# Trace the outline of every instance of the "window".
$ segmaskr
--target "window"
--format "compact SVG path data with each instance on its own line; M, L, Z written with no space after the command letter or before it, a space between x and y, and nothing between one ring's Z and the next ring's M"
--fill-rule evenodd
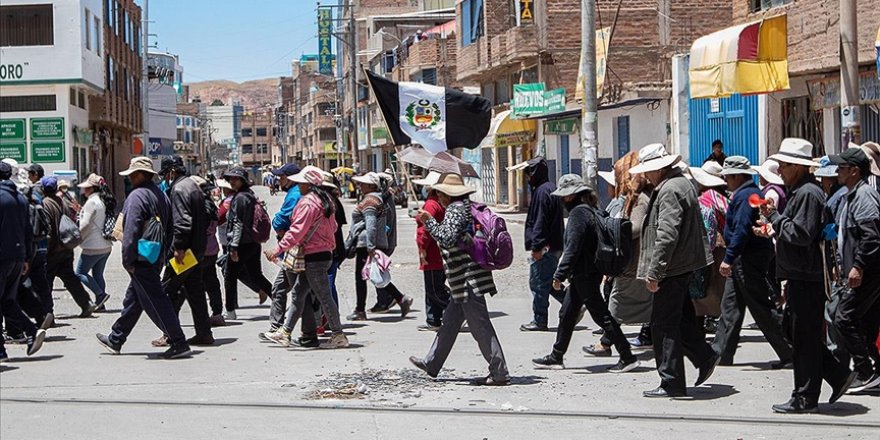
M813 110L811 100L809 96L802 96L800 97L790 98L781 100L782 113L782 124L783 138L793 137L805 139L812 143L814 147L813 157L820 157L825 155L824 134L824 119L822 110Z
M484 17L483 12L483 0L464 0L461 4L461 8L462 22L461 20L462 33L461 46L466 46L474 42L482 36L484 31L483 26Z
M253 145L251 144L243 144L241 149L241 153L244 154L252 154L253 152Z
M263 127L256 129L257 136L263 137L267 136L267 128Z
M86 98L84 92L80 90L79 92L78 90L78 107L82 109L86 109Z
M57 109L56 104L56 95L24 95L22 96L0 96L0 112L17 112L40 111L54 111Z
M792 2L794 0L750 0L752 12L763 11L767 10L787 4Z
M91 27L91 14L87 7L84 11L84 17L82 23L82 32L86 50L92 50Z
M69 90L69 105L74 106L76 106L77 100L77 93L75 88L73 87L72 86Z
M130 98L130 87L129 89L130 84L128 72L127 68L126 68L124 69L123 70L123 83L124 97L127 102Z
M253 132L251 128L243 128L241 131L241 136L244 137L251 137L253 136Z
M412 81L424 83L424 84L437 85L437 72L436 68L428 68L420 71L416 74L411 77Z
M619 159L621 158L630 152L630 123L629 116L621 116L616 118L616 124L614 128L614 136L617 148L616 149L616 153L615 159Z
M0 6L0 47L19 46L45 46L54 44L54 31L53 8L52 4L44 5Z
M94 40L93 42L93 46L96 52L100 55L101 53L101 33L102 35L101 21L96 14L94 17L94 24L93 22L94 29L93 36Z
M264 143L262 144L258 144L257 149L257 153L260 154L267 154L268 152L268 145Z
M112 57L108 57L107 68L106 79L107 77L107 87L109 91L113 91L115 89L114 85L115 77L115 68L114 61Z

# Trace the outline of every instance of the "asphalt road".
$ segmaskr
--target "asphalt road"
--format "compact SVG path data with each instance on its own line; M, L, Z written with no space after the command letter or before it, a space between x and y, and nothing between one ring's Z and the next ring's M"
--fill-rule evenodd
M120 264L118 243L107 267L109 312L90 319L63 318L78 309L59 283L54 293L61 326L51 329L43 350L27 359L23 346L8 346L12 361L0 369L0 438L72 439L217 438L220 434L231 438L312 437L366 439L459 438L466 439L605 438L624 439L685 438L740 439L880 439L879 396L847 396L835 405L821 405L821 415L791 416L772 414L769 405L787 400L793 383L791 370L770 370L773 353L758 331L745 330L734 367L720 367L706 385L688 390L692 397L682 400L648 400L640 394L658 383L651 352L641 352L642 368L620 376L605 372L617 359L585 357L579 347L597 340L589 331L577 331L563 371L535 371L529 360L549 352L555 333L521 333L518 326L530 320L531 312L527 265L523 251L510 269L495 274L500 293L488 302L513 378L512 386L501 388L473 387L468 380L486 374L486 366L473 340L463 332L439 379L433 381L412 368L406 358L426 353L434 334L415 330L424 320L423 282L417 264L413 222L402 208L399 212L400 245L394 256L393 279L403 292L416 298L415 312L403 320L396 311L371 316L368 322L346 323L352 349L330 351L288 349L258 341L257 333L266 329L268 305L258 306L256 294L242 287L238 322L215 330L216 347L198 347L193 358L168 362L155 357L161 351L149 345L160 333L146 317L142 318L119 357L108 354L94 339L95 332L107 332L118 314L128 278ZM341 311L346 314L354 308L353 264L350 260L341 267L339 282ZM518 247L522 240L522 216L512 216L509 225ZM268 201L271 211L280 205L282 194L272 197L258 187L258 194ZM181 319L188 335L192 335L191 318L185 306ZM273 278L278 268L264 261L266 277ZM694 381L697 371L688 365L688 381ZM551 326L559 307L551 304ZM596 328L587 317L581 326ZM372 287L367 305L375 301ZM633 335L638 328L625 327Z

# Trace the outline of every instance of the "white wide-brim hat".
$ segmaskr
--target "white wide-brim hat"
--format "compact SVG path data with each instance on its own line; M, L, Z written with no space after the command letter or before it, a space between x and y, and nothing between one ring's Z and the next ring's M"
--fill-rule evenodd
M815 167L816 163L812 156L813 146L808 140L797 138L785 138L782 142L778 153L770 156L769 158L778 162L782 162L810 167Z
M441 176L439 172L434 171L430 171L427 176L421 179L414 179L411 183L422 186L430 187L438 183Z
M598 175L607 183L612 186L616 186L616 179L614 171L598 171Z
M760 166L753 166L752 168L759 173L760 176L766 181L771 184L778 185L784 185L784 182L778 171L779 165L776 161L771 159L766 161Z
M721 186L725 186L726 182L722 178L714 176L710 174L701 168L697 167L690 167L689 169L690 173L694 180L702 186L707 188L711 188Z
M466 185L460 175L451 173L446 173L441 176L438 183L433 185L432 189L452 197L456 197L471 194L477 191L473 188Z
M638 154L639 164L629 169L629 174L638 174L662 169L678 163L681 159L681 155L672 155L668 153L664 145L659 143L650 144L640 149Z
M351 179L353 182L377 186L378 188L381 184L382 177L378 173L370 172L360 176L355 176Z

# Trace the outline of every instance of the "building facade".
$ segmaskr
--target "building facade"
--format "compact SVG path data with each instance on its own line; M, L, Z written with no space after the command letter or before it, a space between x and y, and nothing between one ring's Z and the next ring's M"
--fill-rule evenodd
M242 125L241 120L244 110L242 106L238 104L225 105L221 102L217 101L207 105L206 109L207 121L211 128L210 135L212 139L219 147L211 149L212 161L215 167L226 168L241 164L240 150Z
M240 157L241 165L250 170L256 179L259 169L273 164L271 150L274 143L277 128L275 122L274 111L264 111L258 112L248 111L243 114L241 119L240 150Z

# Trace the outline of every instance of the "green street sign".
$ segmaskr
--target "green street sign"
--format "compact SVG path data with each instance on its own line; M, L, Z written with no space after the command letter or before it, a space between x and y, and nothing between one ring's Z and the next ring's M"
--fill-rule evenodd
M544 94L544 101L545 107L543 113L556 113L565 111L565 88L557 88L557 89L546 91Z
M0 141L25 141L25 119L0 119Z
M568 119L546 121L544 124L544 135L563 135L574 134L578 119L574 118L570 118Z
M514 116L524 116L535 115L543 113L545 108L544 101L545 85L542 83L532 83L530 84L517 84L513 86L514 100L512 107Z
M0 157L13 159L19 162L27 162L26 153L26 144L23 142L16 142L14 143L0 143Z
M31 142L31 151L32 161L35 163L59 163L65 161L65 145L64 141L54 141L50 142Z
M64 118L30 118L31 141L51 139L57 139L62 140L65 138L64 125Z

